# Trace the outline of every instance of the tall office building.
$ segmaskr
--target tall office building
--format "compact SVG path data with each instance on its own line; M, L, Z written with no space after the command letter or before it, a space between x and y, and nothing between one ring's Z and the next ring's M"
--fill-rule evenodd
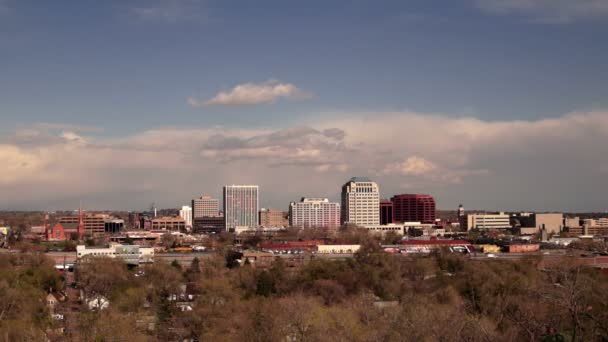
M393 222L418 222L430 224L435 223L435 201L433 197L429 195L411 194L395 195L390 199L393 203Z
M193 214L192 207L188 206L182 206L182 208L179 213L179 215L185 222L186 228L191 228L192 226Z
M302 198L300 202L292 202L290 205L290 225L296 227L312 227L335 228L340 227L340 204L338 203L331 202L326 198Z
M378 225L380 222L380 207L379 203L380 199L379 188L376 183L365 177L354 177L342 186L341 199L341 221L343 225L347 223L361 225Z
M209 196L202 196L192 200L192 218L211 217L215 217L219 216L219 199L214 199Z
M227 185L223 187L223 205L226 230L234 229L238 226L255 227L259 225L258 221L259 205L259 187L256 185Z

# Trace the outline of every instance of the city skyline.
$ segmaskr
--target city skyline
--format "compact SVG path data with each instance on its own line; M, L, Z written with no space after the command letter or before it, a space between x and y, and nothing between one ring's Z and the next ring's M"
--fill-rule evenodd
M608 141L608 47L598 43L608 31L608 6L601 2L486 0L429 1L333 2L310 1L303 5L264 0L254 5L231 1L196 0L106 1L97 3L0 0L0 121L0 210L52 210L76 208L81 199L87 208L140 210L155 202L161 207L179 207L204 192L219 199L222 184L259 184L263 191L262 205L279 209L302 197L320 197L339 200L339 185L352 176L367 175L380 185L382 198L404 193L426 193L434 195L439 209L453 209L461 202L468 208L493 210L574 211L606 211L608 161L602 156Z

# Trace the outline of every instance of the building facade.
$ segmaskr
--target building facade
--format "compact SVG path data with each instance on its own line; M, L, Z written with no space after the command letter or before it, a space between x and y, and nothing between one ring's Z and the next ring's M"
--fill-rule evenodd
M223 205L226 230L234 229L238 226L257 227L259 224L258 220L259 206L259 187L256 185L227 185L223 187Z
M179 215L185 222L186 228L192 228L193 212L192 207L188 206L182 206L181 210L179 211Z
M380 199L379 188L376 183L365 177L354 177L342 186L341 197L341 224L372 225L378 225L380 222Z
M111 234L115 234L119 233L123 230L125 225L125 221L122 219L109 219L111 220L106 220L105 225L105 232Z
M141 263L152 263L154 259L154 248L148 247L143 247L136 245L127 245L111 244L107 247L89 247L82 245L78 245L76 248L78 260L89 258L101 257L122 259L126 264L137 265Z
M215 217L219 216L219 200L212 198L209 196L202 196L192 200L192 218L209 217Z
M266 227L285 227L288 223L287 219L287 215L284 211L270 209L262 208L259 214L259 222L261 226Z
M195 233L203 233L207 234L212 233L219 233L226 230L225 227L225 220L223 215L218 216L210 216L206 217L194 218L193 222L192 231Z
M405 194L393 196L390 200L393 204L393 222L410 222L433 223L435 222L435 201L432 196L424 194Z
M479 229L483 230L500 229L508 229L512 228L510 221L510 215L503 213L494 214L482 213L478 213L476 214L468 214L463 217L461 224L461 228L466 228L466 230Z
M393 205L392 201L388 200L381 200L380 203L380 223L381 225L385 225L393 223Z
M291 226L307 228L311 227L330 228L336 228L340 226L340 203L331 202L326 198L302 198L300 202L291 202L289 216Z
M152 230L180 231L186 231L186 225L185 220L180 217L161 217L152 219Z
M59 218L59 223L64 224L73 224L80 225L80 218L82 217L83 234L88 237L97 236L101 236L105 234L105 222L110 219L110 216L105 214L96 214L88 213L83 215L75 216L67 216Z

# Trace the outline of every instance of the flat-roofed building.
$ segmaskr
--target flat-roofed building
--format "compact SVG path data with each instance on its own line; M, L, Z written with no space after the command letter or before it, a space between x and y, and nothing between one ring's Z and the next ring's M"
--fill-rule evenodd
M194 218L193 225L192 229L194 233L206 233L204 234L213 233L219 233L225 230L225 221L223 215L219 216L214 216Z
M137 265L141 263L152 263L154 256L154 248L144 247L136 245L122 245L113 243L106 247L90 247L82 245L78 245L76 248L77 256L77 260L86 260L88 258L104 257L109 258L117 258L122 259L126 264Z
M259 214L259 222L262 227L283 227L289 224L287 217L288 215L284 212L280 210L276 210L272 209L262 208Z
M192 228L193 212L192 207L188 206L182 206L182 207L179 212L179 216L185 221L186 228Z
M341 224L372 225L376 225L380 223L380 199L379 186L366 177L354 177L342 186L341 197Z
M511 224L515 227L520 227L520 234L537 234L542 228L548 233L558 233L562 231L564 224L564 218L563 213L519 213L511 216Z
M403 194L394 196L390 199L393 204L393 222L418 222L431 224L435 222L435 201L432 196L424 194Z
M114 234L119 233L124 229L125 221L122 219L109 219L105 221L105 232L110 234Z
M336 228L340 226L340 203L331 202L326 198L302 198L300 202L290 202L290 225L296 227L311 228L309 227L330 228Z
M105 222L112 218L108 215L104 214L99 214L87 213L82 215L82 220L84 231L84 235L90 237L97 236L101 236L105 234ZM80 217L75 215L73 216L67 216L59 218L59 223L66 224L80 224Z
M212 198L209 196L202 196L192 200L192 218L209 217L215 217L219 216L219 200Z
M180 217L160 217L152 219L152 230L156 231L160 230L175 231L185 231L186 227L185 220Z
M391 232L395 233L399 235L405 235L406 233L406 228L404 224L392 223L388 224L380 225L366 225L362 227L371 233L380 234L384 235L385 234Z
M494 214L484 213L477 213L475 214L467 214L462 218L461 227L467 230L478 229L483 230L504 229L508 229L512 228L510 221L510 215L503 213Z
M227 185L223 187L223 203L225 223L226 230L234 229L238 226L257 227L259 224L259 187L256 185Z

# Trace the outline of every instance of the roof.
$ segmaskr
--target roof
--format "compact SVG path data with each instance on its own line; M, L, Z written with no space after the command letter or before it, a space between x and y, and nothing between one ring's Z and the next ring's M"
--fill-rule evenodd
M401 241L400 244L403 245L436 245L440 246L445 245L470 245L470 242L463 240L447 240L436 239L432 240L409 240Z
M350 180L350 182L371 182L371 180L367 177L355 176L357 177L352 177Z
M57 223L60 225L65 229L76 229L76 231L79 227L79 224L77 223Z

